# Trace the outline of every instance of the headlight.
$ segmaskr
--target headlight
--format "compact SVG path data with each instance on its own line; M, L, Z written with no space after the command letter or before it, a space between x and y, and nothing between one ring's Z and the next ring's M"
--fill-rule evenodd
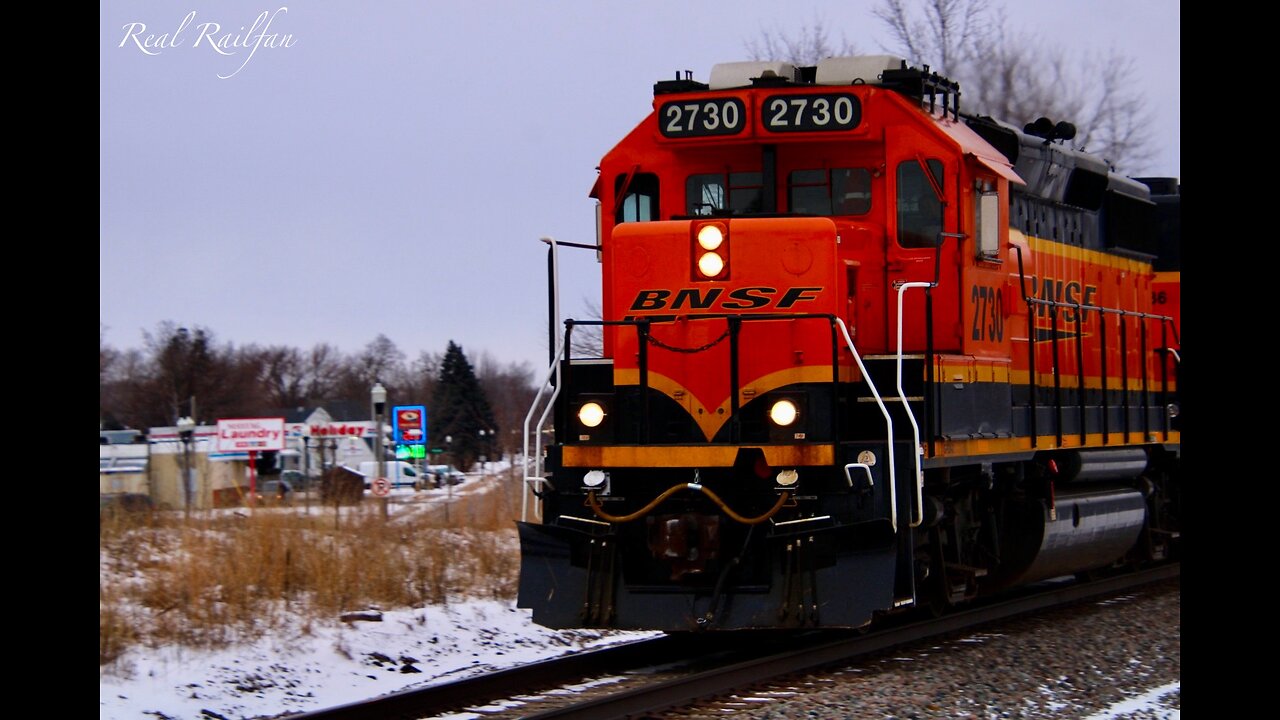
M714 278L720 275L724 268L724 261L717 253L711 252L702 254L698 261L698 268L700 273L709 278Z
M595 402L589 402L582 405L578 412L578 418L581 423L587 427L596 427L600 425L604 419L605 413L604 408L599 404Z
M583 479L583 483L586 487L593 488L598 488L608 480L608 473L598 470L593 470L586 473Z
M770 419L776 424L780 426L787 426L792 424L796 419L798 415L798 410L795 404L789 400L783 399L775 402L770 409L769 414Z
M785 487L790 487L796 484L798 480L798 474L796 470L792 469L787 469L779 472L775 478L778 485Z
M701 227L697 234L697 242L699 246L708 251L716 250L722 243L724 239L724 234L722 229L717 225L712 224Z

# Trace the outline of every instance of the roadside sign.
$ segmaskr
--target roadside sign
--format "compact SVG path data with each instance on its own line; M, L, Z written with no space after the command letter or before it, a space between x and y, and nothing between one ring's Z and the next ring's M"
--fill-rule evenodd
M425 406L416 405L414 406L395 406L392 413L393 419L394 441L398 444L418 445L425 444L427 440L427 432L426 423L427 415Z
M385 497L389 495L392 487L390 482L387 478L381 477L374 480L372 484L372 493L378 497Z
M284 449L285 425L283 416L275 418L246 418L218 419L217 424L217 451L222 452L257 452Z

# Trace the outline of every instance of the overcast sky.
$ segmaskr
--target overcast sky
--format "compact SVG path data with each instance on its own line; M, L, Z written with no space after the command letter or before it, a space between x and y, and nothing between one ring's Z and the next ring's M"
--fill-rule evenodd
M453 339L474 359L485 351L498 361L546 361L545 235L571 242L594 243L593 201L587 198L599 159L650 111L653 83L687 69L705 82L714 63L748 59L746 44L766 30L791 33L817 20L864 52L882 52L887 33L869 11L875 0L712 1L462 1L114 0L100 4L100 318L106 343L119 348L141 348L143 334L164 321L208 328L222 342L307 348L324 341L352 353L383 333L412 359L422 351L442 352ZM1133 57L1156 121L1151 128L1160 152L1145 174L1179 177L1179 4L1160 0L1025 0L1007 3L1010 26L1054 43L1103 53L1114 48ZM599 270L592 253L568 250L562 266L564 315L583 317L584 297L598 297Z

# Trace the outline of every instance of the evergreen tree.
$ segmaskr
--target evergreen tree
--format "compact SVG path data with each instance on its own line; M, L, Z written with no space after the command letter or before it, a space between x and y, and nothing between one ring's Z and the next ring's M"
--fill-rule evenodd
M442 362L431 405L428 409L431 443L435 447L445 447L453 464L463 471L468 471L481 455L495 456L494 432L498 429L489 401L461 347L450 341ZM446 446L446 436L452 439Z

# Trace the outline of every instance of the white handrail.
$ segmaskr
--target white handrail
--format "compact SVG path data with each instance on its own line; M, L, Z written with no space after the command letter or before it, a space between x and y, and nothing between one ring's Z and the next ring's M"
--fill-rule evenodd
M542 484L547 483L542 471L542 428L553 407L561 387L560 367L564 351L562 336L557 331L560 325L560 312L558 266L558 245L555 239L546 235L539 240L550 245L552 269L551 287L553 321L552 328L555 345L555 351L552 362L539 387L523 425L522 461L523 482L521 520L528 523L528 501L532 482ZM529 469L530 456L529 451L530 420L554 372L555 376L555 389L548 400L546 408L539 420L535 432L534 474L530 476ZM540 504L534 508L537 519L542 518Z
M854 345L846 325L842 319L837 317L835 319L859 369L884 417L887 426L889 482L891 509L891 524L896 535L897 529L896 480L893 421L874 383Z
M541 444L542 428L557 399L561 386L560 369L564 343L560 342L557 347L556 356L539 385L539 389L524 420L522 466L523 476L522 507L521 521L528 522L528 497L532 483L545 484L547 480L543 477ZM552 374L556 376L555 388L550 397L535 429L534 473L530 474L529 469L530 455L529 450L530 422L534 413L538 409L539 402L549 385ZM540 507L535 505L535 514L538 519L542 517Z
M922 462L923 448L920 441L919 427L909 405L903 385L903 304L905 291L909 288L930 288L935 284L930 282L905 282L898 287L897 320L896 380L899 397L912 427L914 455L914 467L916 490L916 520L908 524L912 528L918 527L923 522L923 483Z
M869 488L874 488L874 480L870 469L870 465L866 463L855 462L849 463L844 466L845 477L850 487L853 487L853 483L850 469L856 467L864 470L867 476Z

